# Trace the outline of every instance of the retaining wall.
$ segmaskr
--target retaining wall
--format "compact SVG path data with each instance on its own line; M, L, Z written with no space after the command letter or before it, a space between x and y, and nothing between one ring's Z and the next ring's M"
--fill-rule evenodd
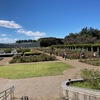
M83 79L72 79L74 80L69 80L65 81L62 83L63 93L64 97L68 100L100 100L100 90L88 89L82 88L71 86L70 87L70 83L75 82L83 81Z

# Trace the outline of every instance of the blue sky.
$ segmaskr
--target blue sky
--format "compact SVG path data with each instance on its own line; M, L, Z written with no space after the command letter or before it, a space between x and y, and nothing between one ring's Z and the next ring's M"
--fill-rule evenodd
M77 32L80 32L81 29L85 27L92 27L98 29L100 29L100 0L0 0L0 43L9 43L17 41L15 40L32 39L36 39L44 37L52 37L63 38L73 31L73 33Z

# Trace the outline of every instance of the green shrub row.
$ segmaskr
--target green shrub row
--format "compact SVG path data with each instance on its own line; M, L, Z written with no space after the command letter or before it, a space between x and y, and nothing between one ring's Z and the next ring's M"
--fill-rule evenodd
M68 59L80 59L81 54L82 50L78 49L76 50L62 49L57 49L57 48L52 50L51 48L45 48L45 52L50 53L50 51L53 55L54 54L58 56L62 56L63 53L66 53ZM88 51L84 51L84 57L87 58L93 58L93 53Z
M31 49L29 48L19 48L18 47L17 52L20 53L30 52Z
M27 56L15 55L13 58L10 62L11 63L22 63L29 62L33 62L46 61L51 61L56 60L56 57L47 55L45 54L41 54L39 55Z
M79 61L85 63L96 66L100 66L100 59L96 58L94 59L84 59Z
M42 53L38 52L25 52L24 54L25 56L36 55L40 55Z

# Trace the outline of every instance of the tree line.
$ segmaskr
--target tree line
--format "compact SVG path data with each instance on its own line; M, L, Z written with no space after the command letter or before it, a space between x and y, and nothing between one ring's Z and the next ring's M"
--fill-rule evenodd
M92 28L93 27L87 28L88 27L84 28L78 33L71 33L67 36L65 36L64 40L64 44L91 44L100 43L100 30Z
M35 42L40 42L40 46L43 47L47 47L53 45L59 45L64 44L63 39L52 37L48 37L44 38L41 38L37 40L17 40L16 43L22 43Z
M30 39L28 40L17 40L16 43L23 43L34 42L38 42L35 40Z
M26 40L19 40L15 42L18 43L22 43L25 42L23 43L28 42L40 42L40 46L43 47L47 47L52 45L56 45L71 44L91 44L100 43L100 30L92 28L93 27L88 28L87 27L83 28L79 33L69 33L69 35L68 35L63 38L49 37L41 38L37 40L30 40L32 39Z

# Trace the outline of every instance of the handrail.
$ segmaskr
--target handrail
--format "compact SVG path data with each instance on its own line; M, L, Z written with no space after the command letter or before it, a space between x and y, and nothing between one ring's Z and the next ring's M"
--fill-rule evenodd
M14 86L11 87L1 92L0 93L0 100L8 100L8 98L11 98L9 100L13 100L14 98L14 88L15 90Z

